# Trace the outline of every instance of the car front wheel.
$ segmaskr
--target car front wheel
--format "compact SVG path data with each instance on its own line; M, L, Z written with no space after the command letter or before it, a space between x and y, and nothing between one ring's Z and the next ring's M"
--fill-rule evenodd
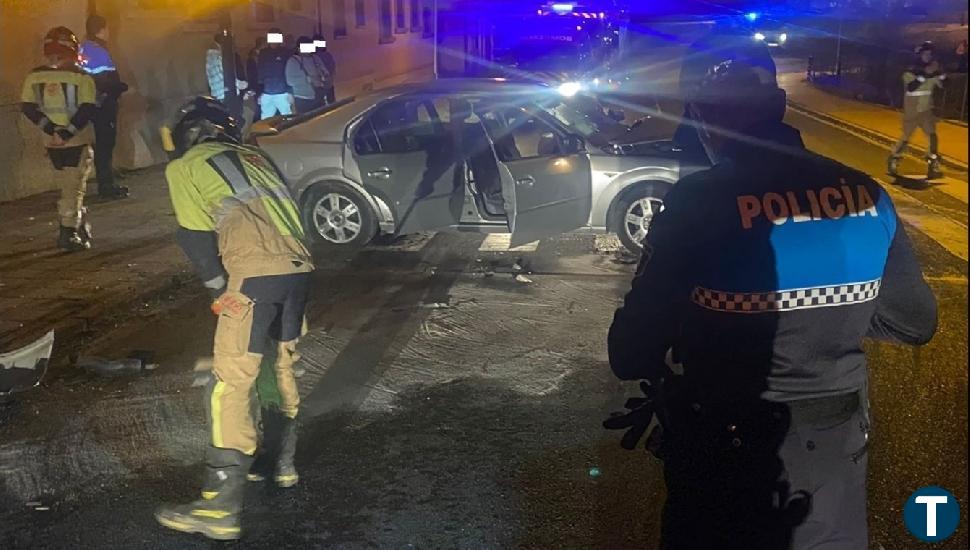
M642 243L646 236L651 222L656 214L663 209L663 197L666 192L666 186L650 184L645 184L626 193L622 199L618 202L610 231L615 232L624 246L630 251L636 254L640 254L642 247Z
M334 246L349 248L359 248L369 243L377 232L376 217L370 205L358 191L346 185L330 182L317 184L307 191L303 206L303 219L306 231L314 242Z

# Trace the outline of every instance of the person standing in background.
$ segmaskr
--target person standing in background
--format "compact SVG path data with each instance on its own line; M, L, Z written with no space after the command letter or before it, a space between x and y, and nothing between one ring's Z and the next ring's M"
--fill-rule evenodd
M128 196L128 187L115 185L113 170L113 153L117 138L117 122L119 98L129 87L120 80L116 66L107 48L108 31L106 19L97 15L92 15L87 19L86 26L87 38L80 46L81 68L94 79L97 92L97 108L94 120L95 139L94 154L94 162L98 186L98 194L100 198L108 200L120 199Z
M45 63L28 74L23 84L21 96L22 113L47 136L45 146L61 193L57 205L60 229L57 245L68 252L90 249L91 245L90 225L86 221L86 211L83 206L87 181L91 171L93 153L88 125L96 115L96 88L94 80L78 67L79 45L73 31L64 27L56 27L48 32L44 39L43 48Z
M329 77L328 85L325 89L325 104L331 104L335 102L335 90L336 68L336 63L332 54L328 49L326 40L321 33L314 36L314 43L316 47L316 55L323 63Z
M258 80L262 87L262 91L259 99L261 119L270 118L278 114L286 116L292 114L293 99L286 81L285 67L293 52L284 48L284 40L282 32L276 28L272 28L267 34L267 46L258 53L257 68Z
M298 51L287 61L286 70L286 80L293 94L297 113L305 113L318 107L318 93L325 88L325 69L319 59L314 55L315 49L313 40L305 36L301 36L298 40Z
M222 50L219 44L220 35L217 34L206 53L206 72L211 96L224 103L227 90L224 77L223 61ZM245 75L242 71L243 65L238 55L235 56L236 72L236 85L237 93L241 93L248 88L248 83L245 79ZM245 119L242 112L234 112L233 115L236 119L244 123Z
M936 116L934 112L934 90L943 87L943 82L946 78L936 57L933 42L926 41L916 49L917 58L912 66L903 73L902 80L904 88L903 131L888 160L888 173L897 177L899 163L911 137L917 128L921 129L928 138L929 146L926 157L927 169L927 180L942 177L938 152L938 136L936 132Z

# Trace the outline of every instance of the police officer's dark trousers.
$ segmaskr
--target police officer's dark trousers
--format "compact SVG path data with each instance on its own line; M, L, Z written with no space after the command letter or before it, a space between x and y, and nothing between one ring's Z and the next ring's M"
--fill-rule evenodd
M868 548L866 518L867 419L858 394L830 398L812 399L788 404L760 402L746 409L707 407L693 403L686 408L678 434L666 433L660 454L663 459L668 495L663 515L662 549L671 550L710 548L780 550L798 549L863 550Z
M118 105L117 101L110 99L105 99L97 108L93 122L95 133L94 162L98 186L98 191L100 195L110 194L114 186L113 163L113 153L117 138L117 125Z

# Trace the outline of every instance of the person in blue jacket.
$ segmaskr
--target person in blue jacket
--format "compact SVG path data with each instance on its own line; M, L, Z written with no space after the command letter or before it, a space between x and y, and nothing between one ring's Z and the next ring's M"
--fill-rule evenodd
M117 123L119 98L129 87L120 80L117 68L107 47L108 32L106 19L98 15L91 15L86 22L87 39L80 45L81 68L94 79L97 90L97 109L93 123L95 133L94 162L98 186L98 197L109 200L128 197L128 188L115 184L113 169L113 153L117 139Z
M646 397L628 402L629 413L606 420L606 428L628 429L623 446L634 448L656 414L660 427L649 434L646 445L663 461L667 495L662 522L662 549L748 549L867 548L866 481L869 426L866 361L862 343L867 336L916 345L927 344L937 329L936 299L923 277L908 236L888 194L871 177L804 149L798 131L784 124L785 92L777 86L774 64L766 48L741 35L710 35L693 48L682 72L688 112L712 167L684 178L666 195L664 210L655 217L643 244L643 254L631 288L615 315L608 337L609 362L614 374L622 380L641 380Z

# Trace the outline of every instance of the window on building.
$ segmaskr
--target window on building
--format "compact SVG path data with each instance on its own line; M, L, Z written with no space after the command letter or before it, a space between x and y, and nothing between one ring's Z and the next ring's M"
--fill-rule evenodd
M354 4L355 16L355 24L358 28L366 26L366 7L365 0L355 0Z
M379 14L380 36L380 43L386 43L394 41L393 34L392 36L393 31L392 27L393 23L392 8L391 0L379 0Z
M396 0L395 5L395 32L399 33L403 33L407 32L406 2L405 0Z
M344 0L333 0L333 32L334 38L342 37L346 37L348 33L347 28L346 5Z
M419 32L422 26L421 0L410 0L410 28L411 32Z
M434 36L434 26L435 24L432 0L422 0L421 12L423 23L423 37L429 38Z

